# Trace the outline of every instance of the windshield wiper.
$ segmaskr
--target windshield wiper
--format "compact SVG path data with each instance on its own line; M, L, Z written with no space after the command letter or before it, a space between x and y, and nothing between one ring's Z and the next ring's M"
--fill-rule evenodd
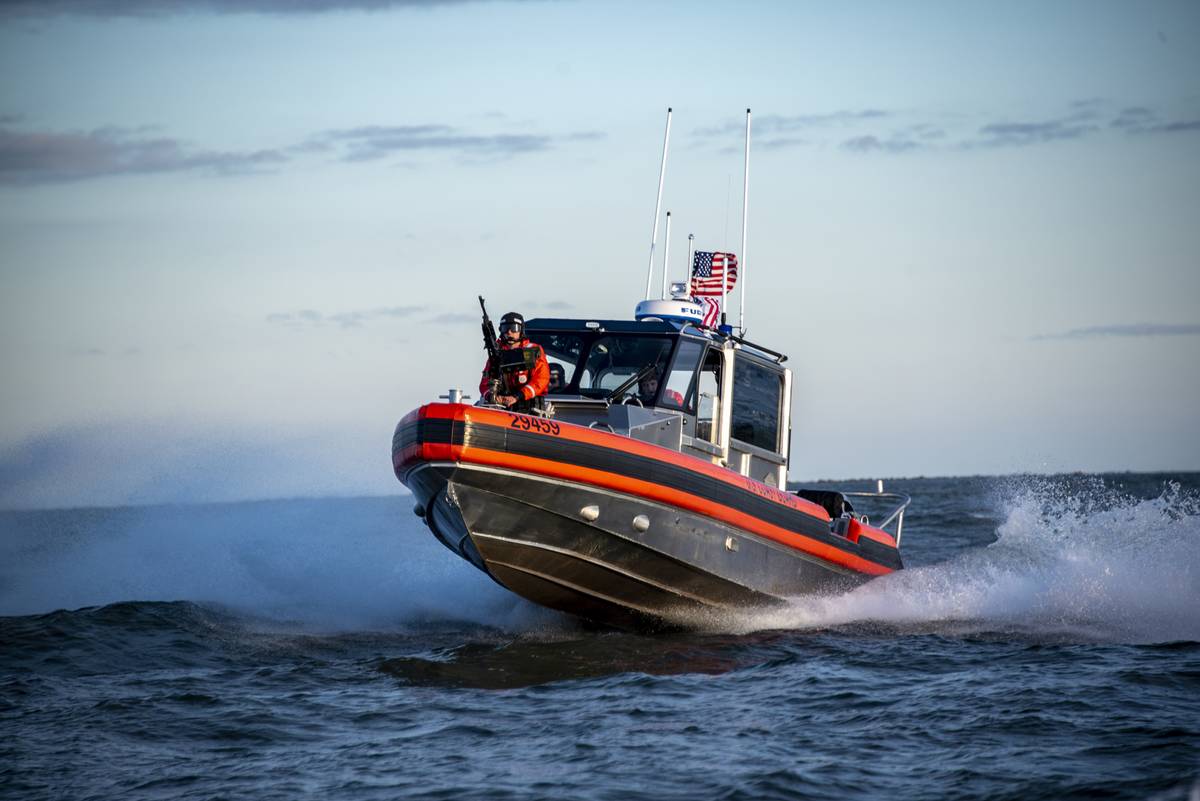
M635 384L638 383L656 369L657 363L651 362L642 367L638 372L633 375L624 382L604 396L603 400L610 401L614 398L619 398L630 388Z

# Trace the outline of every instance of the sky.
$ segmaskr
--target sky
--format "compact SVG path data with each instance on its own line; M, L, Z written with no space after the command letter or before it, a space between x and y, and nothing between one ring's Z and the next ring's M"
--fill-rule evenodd
M1200 468L1200 4L1193 2L661 2L370 0L6 0L0 14L0 508L395 493L389 442L397 419L452 387L474 389L482 360L476 294L499 314L628 319L643 296L667 106L674 108L663 208L672 212L671 277L684 278L688 233L698 249L740 251L745 108L753 108L748 245L742 256L747 337L789 355L795 379L792 479Z

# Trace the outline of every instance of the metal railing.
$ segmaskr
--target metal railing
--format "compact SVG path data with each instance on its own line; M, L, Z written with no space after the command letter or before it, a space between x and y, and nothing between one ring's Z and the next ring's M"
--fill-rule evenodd
M900 545L903 525L904 512L911 502L910 496L901 493L887 492L880 490L875 492L857 491L849 491L840 493L845 497L856 499L868 499L876 501L886 501L896 504L887 509L883 522L877 524L871 523L876 528L886 530L888 526L895 523L895 530L894 534L897 547Z

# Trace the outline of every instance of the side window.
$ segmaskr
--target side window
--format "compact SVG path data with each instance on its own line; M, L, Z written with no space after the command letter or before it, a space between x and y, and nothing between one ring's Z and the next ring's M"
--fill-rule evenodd
M704 347L702 343L684 339L679 346L668 376L665 389L662 394L660 402L665 406L690 410L695 408L695 400L693 396L697 369Z
M732 395L731 436L745 443L774 452L779 450L779 423L782 392L782 374L743 358L736 358L734 366L734 383Z
M722 353L719 349L710 348L705 355L700 369L697 391L697 414L696 437L717 444L719 429L721 389Z

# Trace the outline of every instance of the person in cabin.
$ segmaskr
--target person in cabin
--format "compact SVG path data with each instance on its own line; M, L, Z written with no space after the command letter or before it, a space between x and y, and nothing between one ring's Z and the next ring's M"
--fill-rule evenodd
M657 394L659 385L659 377L656 372L652 372L640 380L638 386L639 399L644 403L652 403ZM663 394L662 402L682 408L684 404L683 397L677 392L667 387Z
M492 361L490 356L484 366L480 384L480 392L485 401L508 408L523 410L530 409L533 399L546 394L549 381L549 367L543 347L525 338L525 318L519 313L509 312L501 318L497 343L500 351L502 383L493 394L491 387Z
M552 393L562 392L566 388L565 371L561 364L553 363L549 363L549 380L547 392Z

